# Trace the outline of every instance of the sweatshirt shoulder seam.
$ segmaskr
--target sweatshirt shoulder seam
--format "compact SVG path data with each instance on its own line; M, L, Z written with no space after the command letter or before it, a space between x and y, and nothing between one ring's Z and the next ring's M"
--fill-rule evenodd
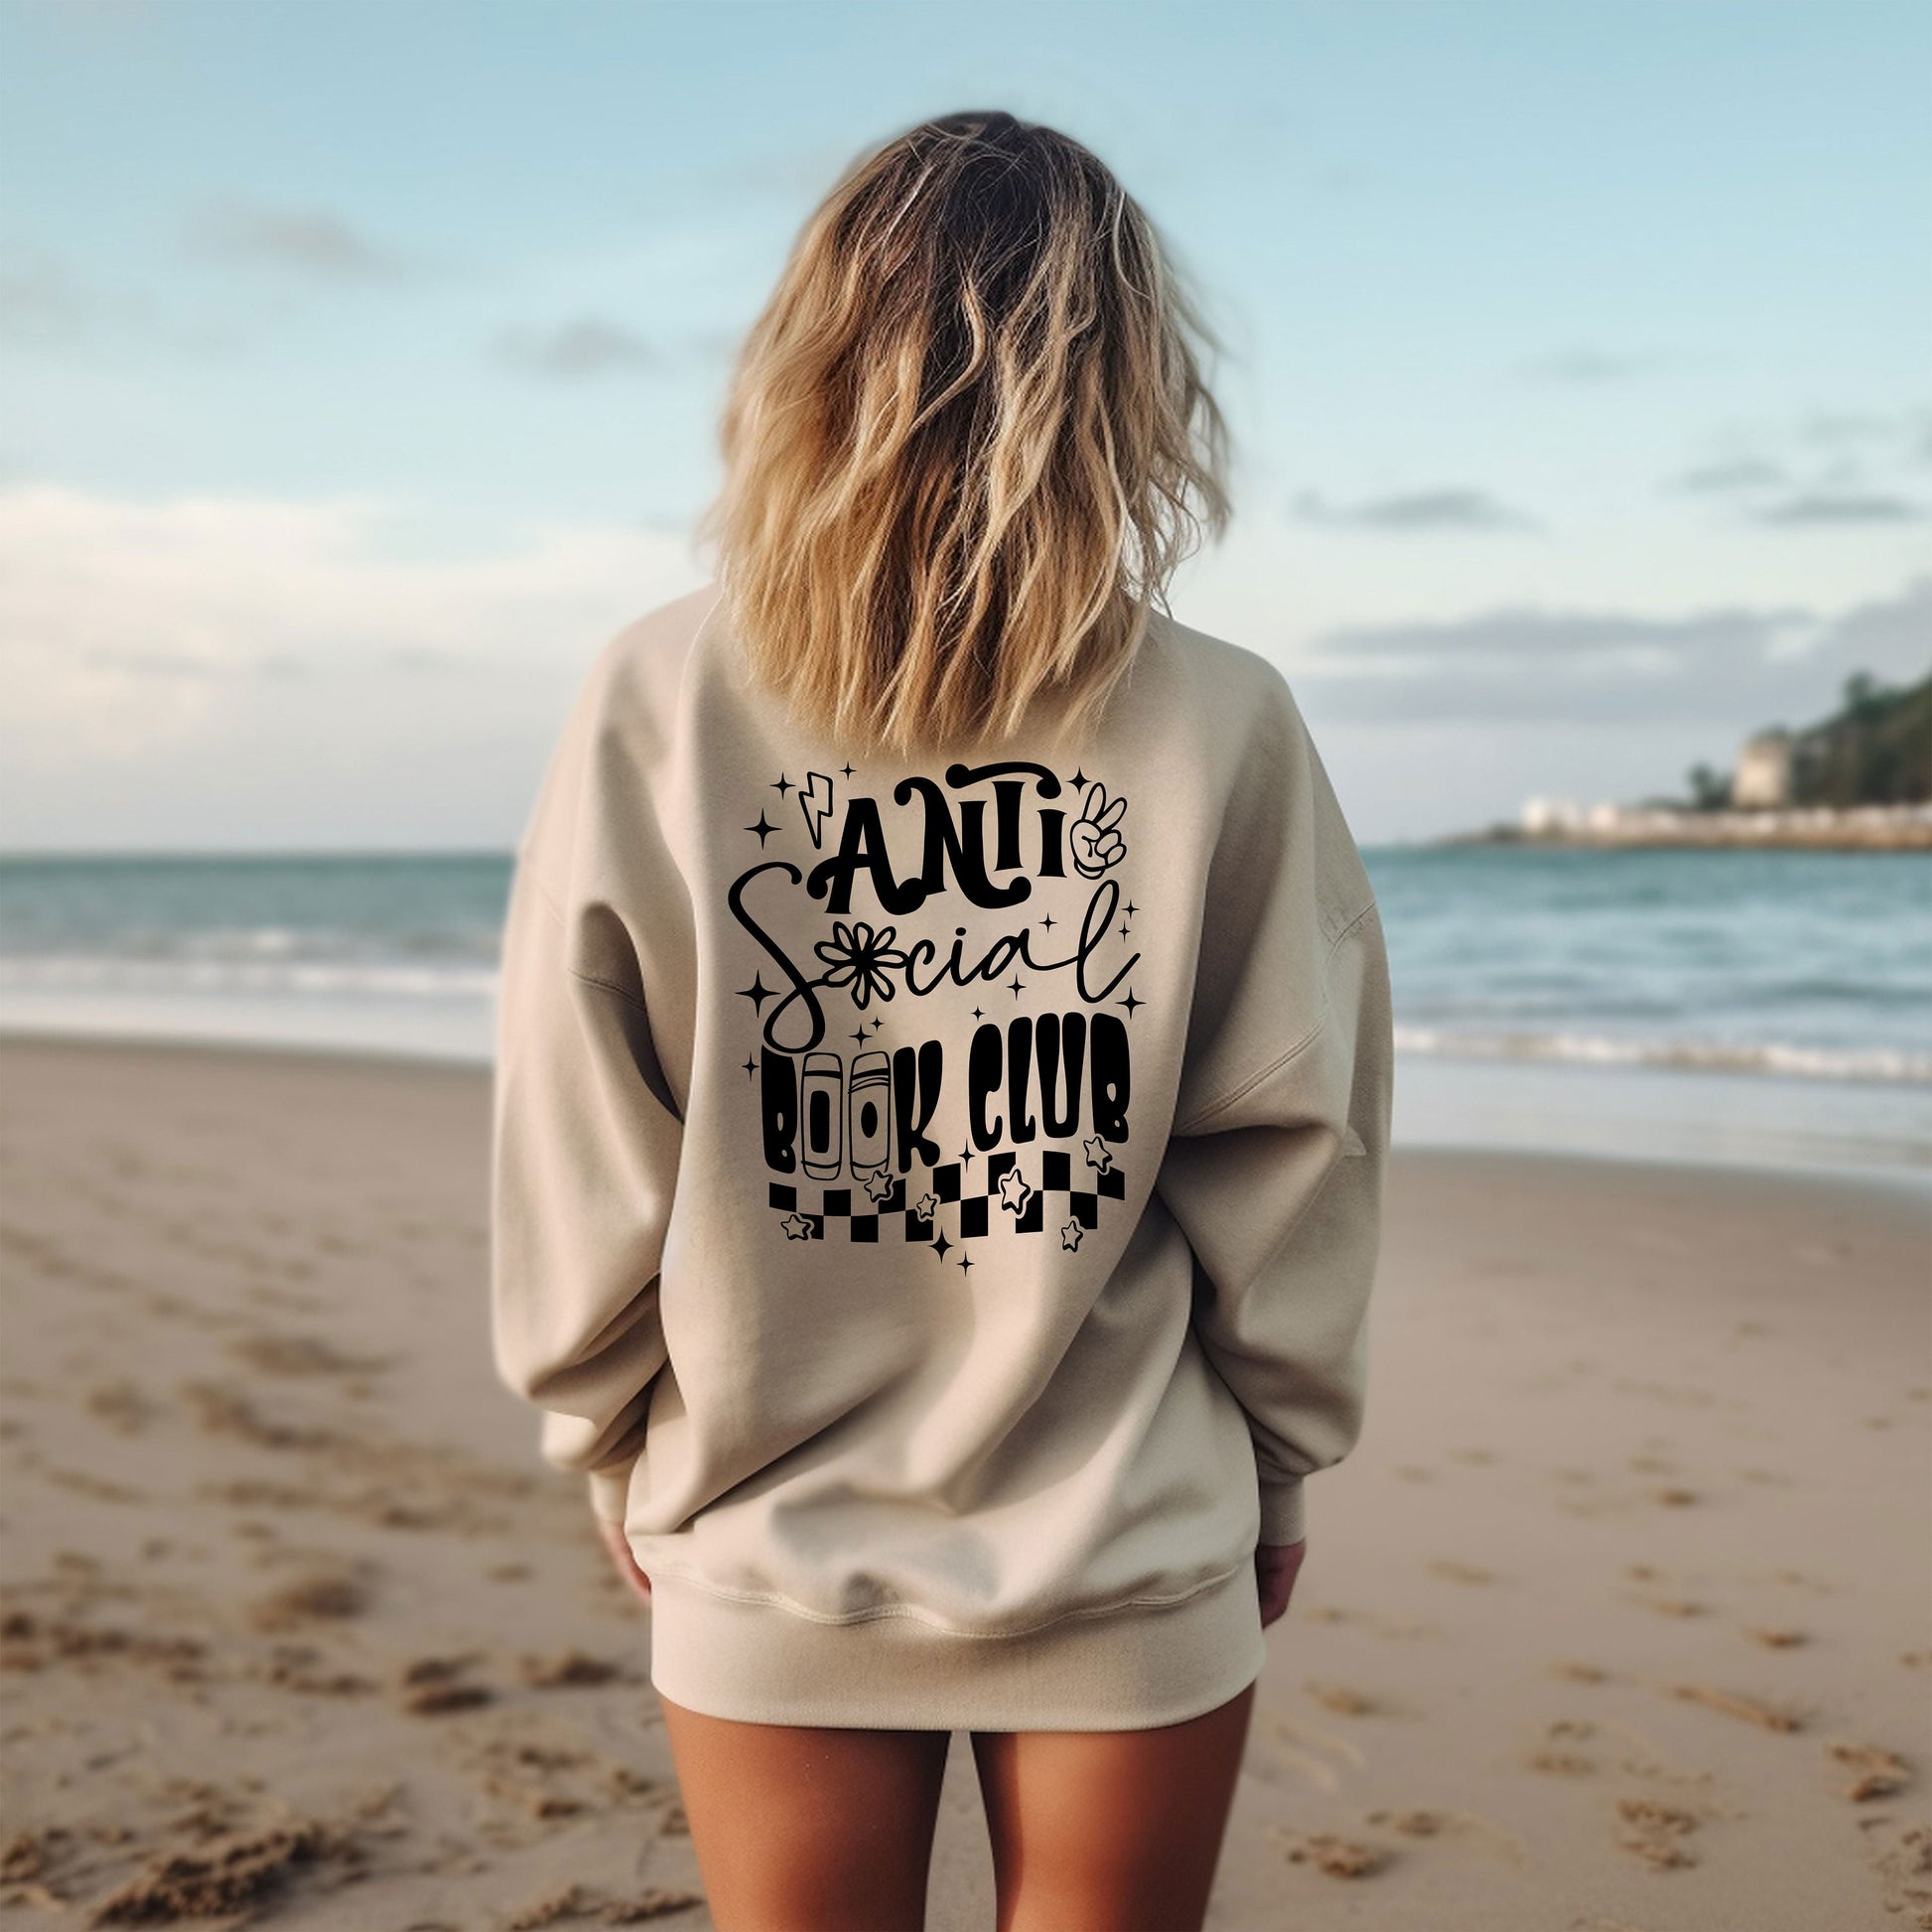
M1322 1011L1314 1025L1298 1040L1239 1084L1172 1129L1171 1133L1181 1135L1191 1133L1242 1098L1280 1069L1308 1050L1322 1035L1328 1023L1330 1009L1324 984ZM1341 947L1376 909L1378 901L1372 898L1343 925L1330 942L1323 957L1323 971Z

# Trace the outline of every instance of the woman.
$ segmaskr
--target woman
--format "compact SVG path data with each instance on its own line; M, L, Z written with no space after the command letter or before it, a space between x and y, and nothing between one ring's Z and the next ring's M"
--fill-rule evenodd
M583 1473L610 1552L651 1610L651 1664L714 1915L723 1932L919 1927L948 1733L970 1731L992 1829L1003 1932L1199 1926L1223 1836L1268 1625L1284 1612L1304 1549L1303 1482L1355 1440L1387 1133L1391 1056L1385 957L1371 887L1287 686L1264 658L1175 622L1162 592L1202 518L1220 528L1225 428L1198 375L1194 323L1145 215L1089 151L1052 130L978 111L915 126L852 167L809 222L740 361L726 419L718 583L635 621L605 648L576 703L522 840L505 932L493 1159L495 1350L505 1381L543 1410L543 1455Z

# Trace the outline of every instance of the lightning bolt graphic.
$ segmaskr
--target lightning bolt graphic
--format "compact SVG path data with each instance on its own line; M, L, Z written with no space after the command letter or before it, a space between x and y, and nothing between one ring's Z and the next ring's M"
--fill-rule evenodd
M832 808L834 791L833 781L829 776L814 771L809 773L809 786L800 790L800 803L814 848L821 847L823 825Z

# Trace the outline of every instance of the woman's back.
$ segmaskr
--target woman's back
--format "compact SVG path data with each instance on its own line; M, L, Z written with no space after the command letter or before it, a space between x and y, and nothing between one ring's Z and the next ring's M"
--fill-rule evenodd
M564 734L522 845L505 942L495 1159L497 1354L505 1378L545 1409L544 1453L581 1471L653 1584L652 1682L687 1709L763 1724L1094 1731L1177 1723L1232 1698L1261 1667L1253 1551L1301 1536L1301 1477L1344 1453L1360 1420L1362 1314L1373 1271L1391 1068L1385 964L1372 891L1285 681L1264 659L1156 613L1098 714L1068 743L1046 698L995 750L913 759L822 735L754 675L727 595L712 587L637 621L603 651Z

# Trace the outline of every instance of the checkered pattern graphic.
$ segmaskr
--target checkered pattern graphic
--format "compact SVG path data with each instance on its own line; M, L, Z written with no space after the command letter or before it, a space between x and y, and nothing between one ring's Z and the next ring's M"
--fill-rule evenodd
M770 1207L805 1221L813 1239L826 1239L827 1223L844 1223L851 1243L879 1243L883 1228L897 1228L904 1243L930 1243L939 1219L920 1216L914 1204L930 1193L941 1206L957 1205L956 1240L985 1237L996 1222L1005 1222L1021 1234L1039 1234L1070 1219L1084 1229L1097 1228L1101 1198L1125 1199L1125 1173L1110 1159L1104 1171L1092 1167L1079 1152L1049 1149L1032 1158L1008 1149L972 1163L950 1162L933 1169L924 1183L909 1189L905 1177L896 1175L891 1192L877 1202L864 1187L823 1188L816 1211L802 1204L798 1184L771 1182L768 1197ZM1007 1206L1008 1198L1021 1198L1018 1186L1004 1182L1015 1168L1028 1185L1019 1211ZM1046 1213L1048 1196L1064 1196L1065 1213Z

